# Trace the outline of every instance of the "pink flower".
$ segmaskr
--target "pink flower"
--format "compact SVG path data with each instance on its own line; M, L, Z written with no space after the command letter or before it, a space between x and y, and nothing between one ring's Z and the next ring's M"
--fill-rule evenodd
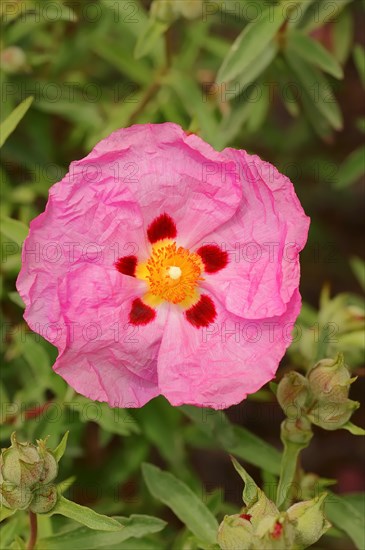
M186 403L220 409L239 402L273 378L282 357L291 340L291 330L300 310L299 279L299 252L306 242L309 222L303 211L290 181L269 164L243 151L228 149L218 153L196 135L187 135L178 125L166 123L158 125L138 125L117 131L99 143L87 157L71 164L69 173L51 189L46 211L33 220L23 251L23 266L17 282L18 289L26 304L25 318L30 327L58 347L60 353L53 369L81 394L117 407L139 407L161 393L174 405Z

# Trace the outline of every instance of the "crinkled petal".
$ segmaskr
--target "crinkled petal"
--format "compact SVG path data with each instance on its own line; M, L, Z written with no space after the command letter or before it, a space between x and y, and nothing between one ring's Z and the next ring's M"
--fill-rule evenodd
M242 401L247 395L255 392L274 377L280 361L291 341L291 330L300 310L301 300L299 293L295 291L283 316L257 320L249 320L236 316L225 309L223 305L214 299L218 317L209 327L198 329L187 322L183 315L172 308L169 312L158 359L158 380L160 391L174 406L189 404L217 409L224 409Z
M242 190L235 173L235 162L219 153L197 136L187 135L179 125L169 123L155 125L151 124L134 126L116 131L99 143L87 157L75 164L75 169L86 171L88 166L96 163L102 175L110 177L117 173L133 194L142 211L145 231L157 216L165 213L172 217L177 227L177 239L179 244L186 247L191 247L208 233L226 221L233 215L241 200Z
M249 319L258 319L283 314L294 291L298 287L300 274L299 255L307 239L309 219L305 214L296 195L292 184L288 178L278 172L276 168L255 156L248 155L245 151L227 149L223 153L236 161L243 188L243 198L237 211L229 221L210 234L200 245L214 243L229 253L229 264L218 273L206 274L202 286L208 289L223 302L228 310L237 315Z
M130 325L128 317L133 299L144 292L144 283L131 277L125 276L112 269L107 270L99 266L89 264L76 267L67 274L57 290L62 311L62 318L58 323L67 333L67 342L65 348L59 356L54 367L55 371L80 393L92 399L106 401L113 407L140 407L159 393L157 378L157 358L166 317L166 308L160 308L156 320L143 327Z

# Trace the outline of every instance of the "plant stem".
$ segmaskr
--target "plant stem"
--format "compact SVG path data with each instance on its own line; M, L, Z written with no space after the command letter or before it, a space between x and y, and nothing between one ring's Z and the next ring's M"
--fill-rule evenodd
M27 546L27 550L33 550L35 547L36 542L37 538L38 525L37 524L37 515L29 510L30 530L30 536L29 541Z
M290 503L290 495L295 476L297 469L298 459L300 452L308 445L302 445L289 442L284 442L284 450L281 463L281 469L278 487L277 490L277 497L276 502L277 506L286 509Z

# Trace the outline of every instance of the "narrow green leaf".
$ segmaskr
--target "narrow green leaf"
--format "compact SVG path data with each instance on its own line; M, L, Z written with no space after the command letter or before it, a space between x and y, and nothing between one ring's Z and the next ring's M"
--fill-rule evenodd
M278 51L278 47L277 42L273 41L268 44L266 48L259 58L254 60L248 67L231 82L227 85L227 94L230 99L241 93L263 73L272 62L276 56Z
M223 62L218 72L216 80L218 84L231 81L244 71L254 60L258 60L283 23L285 15L281 6L276 6L275 8L264 11L258 20L248 24L234 42Z
M18 292L14 291L12 291L8 293L8 296L11 301L23 309L25 309L25 304Z
M227 452L246 461L247 462L276 475L280 472L281 454L273 447L245 428L231 424L227 417L223 411L216 411L209 409L201 409L191 406L183 406L179 408L199 427L199 429L209 436L211 440L216 446L218 444Z
M80 420L83 422L93 421L100 425L103 429L111 433L123 436L127 436L133 433L139 433L140 429L136 420L124 409L112 408L106 403L96 403L77 394L74 399L75 403L80 411Z
M360 44L356 44L354 47L353 54L354 61L360 77L360 78L364 88L365 86L365 51L364 47Z
M345 188L358 181L365 172L365 145L357 149L350 154L345 160L340 167L338 171L335 186L336 188L341 189Z
M61 496L56 505L48 515L60 514L86 526L90 529L109 531L118 531L122 529L122 527L120 523L114 519L97 513L91 509L77 504Z
M329 1L319 0L315 0L304 13L304 15L298 23L299 27L307 32L310 32L317 28L325 25L326 24L335 22L343 9L353 0L333 0Z
M337 60L341 65L345 64L350 54L354 40L354 18L352 10L344 10L336 20L333 26L332 51L333 54Z
M365 262L360 258L354 256L354 257L350 258L350 265L354 274L364 292L365 290Z
M34 97L30 96L17 106L12 112L0 125L0 146L1 148L7 139L15 129L26 113L30 107L33 101Z
M113 547L120 548L122 542L131 538L140 538L150 534L156 533L164 529L166 522L158 518L145 515L132 515L129 517L116 517L115 520L120 524L120 530L115 532L95 531L91 531L85 527L81 527L49 537L41 539L37 542L37 550L63 550L70 547L74 550L108 549Z
M359 550L365 549L365 527L364 514L360 512L357 508L348 502L343 497L330 492L325 502L325 514L331 523L349 536Z
M342 68L335 58L318 42L307 35L301 32L294 30L287 34L286 45L289 51L293 51L305 60L338 79L343 79L343 72Z
M0 522L13 515L16 511L17 510L12 510L2 505L0 507Z
M261 491L253 479L240 464L238 461L231 457L232 462L235 469L240 476L244 482L244 486L242 498L244 503L249 507L253 505L259 498Z
M341 428L350 432L351 434L359 436L364 436L365 434L365 430L362 428L353 424L353 423L349 421Z
M7 548L12 540L14 539L16 535L21 533L23 526L21 520L21 514L17 515L10 520L6 522L2 527L1 525L0 536L1 545L3 548Z
M135 58L138 59L148 54L154 48L156 43L165 32L168 28L168 24L154 19L149 19L146 26L145 30L139 35L135 49L134 54Z
M27 226L18 220L3 216L0 221L0 232L6 237L10 239L14 242L20 246L22 245L24 241L28 234L29 230Z
M331 125L334 129L338 130L342 129L343 124L341 111L330 86L327 80L322 73L313 67L293 51L285 50L285 57L292 71L297 77L303 88L303 100L305 96L310 103L313 112L318 111Z
M188 486L171 474L163 471L153 465L146 463L142 465L142 473L150 493L157 499L167 505L186 526L200 541L212 544L216 543L218 528L217 520L206 506Z
M53 453L58 463L64 454L67 446L67 442L69 434L69 431L67 431L62 438L60 442L57 447L53 450Z

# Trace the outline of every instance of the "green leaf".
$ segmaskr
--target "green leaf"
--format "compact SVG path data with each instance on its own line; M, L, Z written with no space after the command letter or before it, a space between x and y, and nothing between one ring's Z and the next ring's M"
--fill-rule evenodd
M14 539L16 535L21 533L23 527L21 523L21 513L9 520L1 527L0 534L0 539L2 548L7 548L12 540Z
M350 266L363 291L365 291L365 262L360 258L354 256L354 257L350 258Z
M341 13L339 18L337 18L333 25L332 52L336 59L341 65L345 64L351 51L353 45L354 31L354 18L351 10L346 10Z
M35 97L30 96L17 106L12 112L0 125L0 146L1 148L7 139L15 129L26 113L30 107Z
M324 71L338 79L343 79L343 72L342 68L337 61L320 43L303 33L295 30L293 30L287 35L286 42L286 46L289 51L293 51L306 61L316 66L320 69Z
M216 543L218 528L217 520L206 506L188 486L169 473L161 470L155 466L150 464L144 463L142 466L142 473L150 493L157 499L167 505L186 526L200 541L212 544Z
M184 468L184 457L183 442L180 427L181 413L162 398L157 398L146 404L143 408L134 410L133 415L141 426L144 436L156 447L163 457L172 465L177 468ZM164 429L161 431L161 418L164 418Z
M253 505L259 498L261 491L253 479L240 464L238 461L231 457L232 462L235 469L240 476L244 482L244 486L242 498L244 503L249 507Z
M28 234L29 230L27 226L18 220L7 217L3 216L5 217L1 217L0 224L0 232L6 237L10 239L14 242L20 246L22 245L24 241Z
M303 17L298 23L299 27L309 33L310 32L317 28L336 21L341 12L352 0L330 0L332 1L315 0L305 12Z
M277 6L273 9L269 9L263 12L258 20L248 24L234 42L223 62L218 72L216 80L218 84L231 81L244 72L251 63L259 59L283 23L285 15L281 6Z
M80 406L80 420L83 422L93 421L100 425L103 429L111 433L123 436L127 436L133 433L139 433L140 431L139 427L135 419L124 409L112 408L106 403L94 402L77 394L74 399L75 405Z
M60 442L57 447L53 450L53 453L58 463L64 454L67 446L67 442L69 434L69 431L67 431L62 438Z
M327 80L322 73L313 67L293 51L285 50L285 57L292 71L297 77L303 88L303 99L306 97L310 105L310 107L314 115L316 111L325 118L334 129L339 130L343 127L342 115L338 104L335 98L332 90Z
M161 531L166 526L166 522L158 518L145 515L131 515L129 518L119 517L114 518L120 525L121 529L117 532L91 531L84 527L80 527L73 530L42 539L37 542L37 550L63 550L68 547L77 550L108 549L120 544L124 541L131 538L140 538Z
M90 529L109 531L118 531L122 529L122 526L114 519L97 513L91 509L77 504L61 496L56 505L48 515L60 514L86 526Z
M360 512L357 508L347 501L343 497L330 492L325 502L325 514L329 521L339 529L347 534L351 539L359 550L365 549L365 529L364 514Z
M353 52L353 58L360 77L363 87L365 87L365 51L364 47L360 44L356 44L354 47Z
M153 19L149 19L146 27L144 31L139 35L135 49L134 54L135 58L138 59L148 54L155 46L155 44L165 32L168 28L169 24Z
M269 66L277 55L278 50L278 46L276 42L272 40L266 47L259 58L254 60L251 64L231 82L227 87L227 96L231 99L243 92L247 87L250 84L256 80Z
M341 165L338 171L336 180L335 187L339 189L345 188L358 181L365 172L365 145L357 149L350 154Z
M1 522L7 518L15 514L16 510L12 510L2 505L0 507L0 522Z
M12 291L8 293L8 296L11 301L23 309L25 309L25 304L18 292L14 291Z
M183 406L179 408L198 426L200 430L208 434L215 446L219 444L225 451L242 459L249 463L274 474L280 473L281 454L273 447L245 428L231 424L224 412L190 406Z
M359 436L364 436L365 434L365 430L362 428L353 424L353 423L349 421L344 425L343 424L342 429L344 429L350 432L351 434Z

